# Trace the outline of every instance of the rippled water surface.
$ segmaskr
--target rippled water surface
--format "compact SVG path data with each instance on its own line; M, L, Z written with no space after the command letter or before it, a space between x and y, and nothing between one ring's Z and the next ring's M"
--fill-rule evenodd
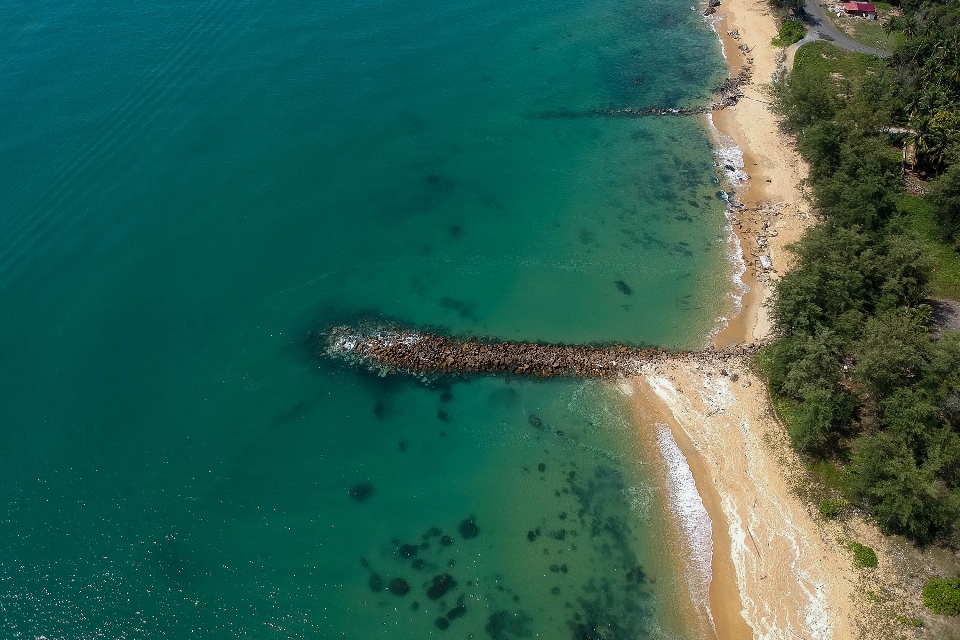
M696 346L714 324L727 270L722 213L707 136L696 118L619 119L590 116L596 108L700 105L723 72L716 39L686 3L612 0L214 1L13 1L0 4L0 511L0 636L13 638L262 637L632 638L681 633L668 530L653 483L615 392L596 383L494 379L463 381L382 378L322 361L314 354L317 331L333 323L381 315L463 334L571 342L614 340Z

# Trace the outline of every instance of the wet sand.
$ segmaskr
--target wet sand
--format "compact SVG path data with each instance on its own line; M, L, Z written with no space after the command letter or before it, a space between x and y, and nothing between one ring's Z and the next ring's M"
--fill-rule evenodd
M682 357L665 363L651 363L632 382L631 400L641 432L649 433L658 422L668 424L687 461L712 524L714 546L709 600L717 638L853 638L853 570L846 550L823 535L820 520L797 495L796 484L806 475L800 460L791 450L784 429L772 414L763 382L749 370L749 359L717 365ZM753 71L753 83L741 87L744 97L735 105L711 114L719 148L735 143L743 153L742 172L727 172L745 179L731 181L741 208L732 210L731 223L742 250L746 268L741 280L750 288L741 299L742 309L712 339L717 348L769 338L771 327L765 306L773 282L791 266L786 246L800 238L813 219L800 185L807 169L788 138L780 133L765 90L779 66L780 51L769 43L776 34L776 20L761 0L726 0L712 19L721 39L732 76L747 66Z

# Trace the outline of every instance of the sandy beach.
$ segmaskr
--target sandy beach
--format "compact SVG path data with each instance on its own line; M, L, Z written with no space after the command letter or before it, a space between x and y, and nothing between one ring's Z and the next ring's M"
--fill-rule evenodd
M951 574L951 558L935 549L920 550L902 539L882 535L863 513L851 508L840 520L826 520L818 514L817 501L832 494L813 477L791 447L786 430L774 414L765 385L747 359L722 359L693 354L643 366L641 374L620 385L633 408L641 436L650 448L658 429L668 428L685 459L710 520L712 559L708 601L715 636L721 640L760 639L817 639L958 637L954 620L928 614L919 597L928 577ZM815 219L801 185L807 169L789 138L780 132L767 89L782 63L792 64L794 50L785 51L770 44L778 28L765 0L725 0L711 19L722 41L731 77L745 70L752 72L752 82L741 87L744 96L737 105L711 113L720 164L725 170L740 206L731 208L730 221L744 259L743 283L750 289L742 297L741 310L712 337L716 348L769 338L772 326L764 304L771 294L771 284L792 266L786 246L798 240ZM849 545L852 539L874 548L880 561L877 569L855 568ZM674 519L681 520L685 515L674 507Z
M821 524L797 495L796 486L805 473L802 464L790 448L785 431L770 411L763 382L743 364L714 366L700 359L679 359L666 364L649 366L632 382L631 399L641 429L647 432L661 425L668 425L692 472L698 490L712 522L713 558L709 599L716 636L722 639L761 638L855 638L852 590L856 578L847 550L824 534ZM742 86L744 97L737 105L712 113L717 148L736 151L720 155L723 164L739 161L737 147L742 151L742 166L729 165L725 168L740 207L731 211L731 226L742 250L745 269L742 280L749 289L741 299L742 308L713 339L717 347L767 338L771 328L764 304L770 294L770 283L791 266L785 246L799 239L813 217L800 185L806 170L790 139L779 132L766 89L782 61L783 51L770 44L778 27L764 0L726 0L711 19L722 41L731 76L745 69L752 72L752 83Z

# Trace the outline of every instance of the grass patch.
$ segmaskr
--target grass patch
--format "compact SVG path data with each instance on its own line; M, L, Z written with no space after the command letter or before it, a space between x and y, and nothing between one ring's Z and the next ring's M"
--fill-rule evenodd
M897 200L898 209L904 216L910 227L925 245L927 255L933 260L934 268L930 285L930 293L936 296L953 299L960 299L960 253L954 250L953 246L943 241L940 235L940 228L935 218L933 207L921 198L904 193Z
M923 604L936 614L945 615L960 615L960 578L953 579L931 579L923 589Z
M873 56L845 51L825 41L817 41L801 46L797 51L794 64L794 70L803 67L812 68L818 75L830 76L835 73L850 80L862 77L867 74L878 72L883 69L885 62Z
M809 462L807 465L808 470L826 487L835 491L846 494L848 490L847 481L843 466L839 466L833 462L821 459ZM849 502L843 501L844 507L849 506Z
M904 615L899 615L896 619L899 623L916 628L919 628L923 626L922 620L917 618L910 618Z
M874 550L867 546L854 541L850 541L848 546L854 555L854 564L860 568L876 568L878 565L878 559Z
M827 519L835 519L849 503L845 500L841 498L829 498L821 501L818 506L818 510L823 517Z
M828 18L837 29L852 40L860 44L884 51L892 52L896 46L897 40L896 34L887 34L883 29L883 19L869 20L861 18L844 16L839 17L826 10ZM878 8L883 13L883 9Z

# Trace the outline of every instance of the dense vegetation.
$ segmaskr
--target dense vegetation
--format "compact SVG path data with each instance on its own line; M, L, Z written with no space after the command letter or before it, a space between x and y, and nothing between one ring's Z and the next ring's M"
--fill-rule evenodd
M940 541L960 546L960 334L948 332L937 338L930 331L931 308L923 302L942 269L948 273L960 263L957 251L960 222L960 2L907 2L900 17L891 20L889 28L900 34L897 51L889 62L840 52L825 42L808 45L799 50L793 72L775 84L776 102L810 167L810 187L824 219L794 247L797 264L779 283L771 310L779 338L760 355L778 410L785 416L794 445L813 460L826 460L843 469L837 484L849 500L868 509L886 531L905 534L920 542ZM924 201L903 194L902 143L916 147L916 168L934 177L930 194ZM933 237L917 228L918 220L933 224Z
M772 45L780 47L785 47L793 44L803 39L806 33L806 29L802 23L792 20L784 20L781 23L776 37L772 39Z

